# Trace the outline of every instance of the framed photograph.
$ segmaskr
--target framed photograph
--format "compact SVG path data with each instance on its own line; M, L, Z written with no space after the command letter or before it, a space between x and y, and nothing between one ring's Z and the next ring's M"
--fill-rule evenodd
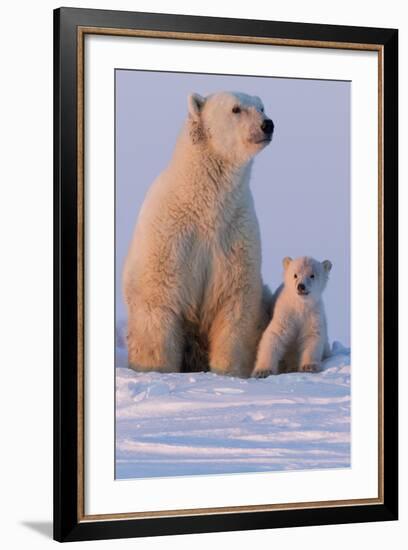
M357 522L396 520L398 511L397 384L397 107L398 30L112 11L60 8L54 12L54 207L55 212L54 537L58 541L147 536Z

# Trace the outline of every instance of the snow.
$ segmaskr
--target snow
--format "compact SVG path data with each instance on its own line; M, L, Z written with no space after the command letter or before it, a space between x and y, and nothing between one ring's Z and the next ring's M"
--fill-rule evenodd
M116 479L173 476L335 468L350 467L350 350L335 342L332 348L332 357L326 360L320 373L294 373L271 376L265 379L242 379L222 376L211 373L138 373L126 367L126 352L122 339L118 337L116 355Z

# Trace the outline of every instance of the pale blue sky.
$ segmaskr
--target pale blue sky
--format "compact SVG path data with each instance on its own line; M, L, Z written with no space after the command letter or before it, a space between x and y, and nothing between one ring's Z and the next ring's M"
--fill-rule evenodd
M263 259L262 271L264 280L273 290L282 282L282 257L308 255L320 260L331 259L333 267L325 298L330 341L339 340L347 346L350 342L350 82L262 77L252 77L116 70L116 314L118 321L127 318L121 288L121 271L136 219L148 187L170 159L176 139L187 113L187 95L193 91L204 95L223 90L232 90L260 96L265 106L265 111L275 122L274 141L255 160L251 184L261 231Z

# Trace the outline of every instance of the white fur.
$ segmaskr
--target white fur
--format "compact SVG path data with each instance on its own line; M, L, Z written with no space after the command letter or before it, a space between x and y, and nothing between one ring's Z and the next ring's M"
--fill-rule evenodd
M256 364L253 375L259 377L293 371L315 372L320 370L321 360L330 355L330 350L327 332L327 325L322 295L328 279L328 274L332 266L328 260L321 263L309 257L303 257L293 260L287 257L283 259L284 271L284 284L275 292L272 319L263 335L259 345ZM300 294L299 285L304 285L304 294Z
M211 371L249 377L253 367L258 342L266 323L261 276L261 253L259 229L249 184L253 156L266 146L265 136L260 127L265 117L260 99L243 94L222 92L204 98L196 94L190 96L188 102L189 115L179 138L170 164L152 185L142 206L124 268L123 279L124 294L128 309L128 349L130 366L137 370L153 370L176 372L182 369L187 346L193 350L194 340L206 351ZM233 114L232 109L238 104L242 112Z

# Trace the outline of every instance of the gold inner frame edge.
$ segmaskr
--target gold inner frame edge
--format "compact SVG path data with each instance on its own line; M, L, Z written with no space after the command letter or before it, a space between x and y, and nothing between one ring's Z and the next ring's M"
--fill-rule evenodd
M383 202L384 173L383 168L383 88L384 66L383 46L379 44L366 44L343 42L259 37L166 31L144 30L78 26L77 31L77 224L77 274L78 296L77 312L78 332L77 372L78 378L77 401L78 432L77 447L77 463L78 467L77 486L77 498L78 522L193 516L280 510L293 510L315 508L357 506L382 504L384 496L384 463L383 459L384 431L383 382L384 374L383 311L383 251L384 234L383 217L384 213ZM85 515L84 440L84 226L85 222L84 217L84 42L86 34L92 34L147 38L186 40L249 44L354 50L377 51L378 55L378 279L378 422L378 497L374 498L290 503L185 509L90 515Z

